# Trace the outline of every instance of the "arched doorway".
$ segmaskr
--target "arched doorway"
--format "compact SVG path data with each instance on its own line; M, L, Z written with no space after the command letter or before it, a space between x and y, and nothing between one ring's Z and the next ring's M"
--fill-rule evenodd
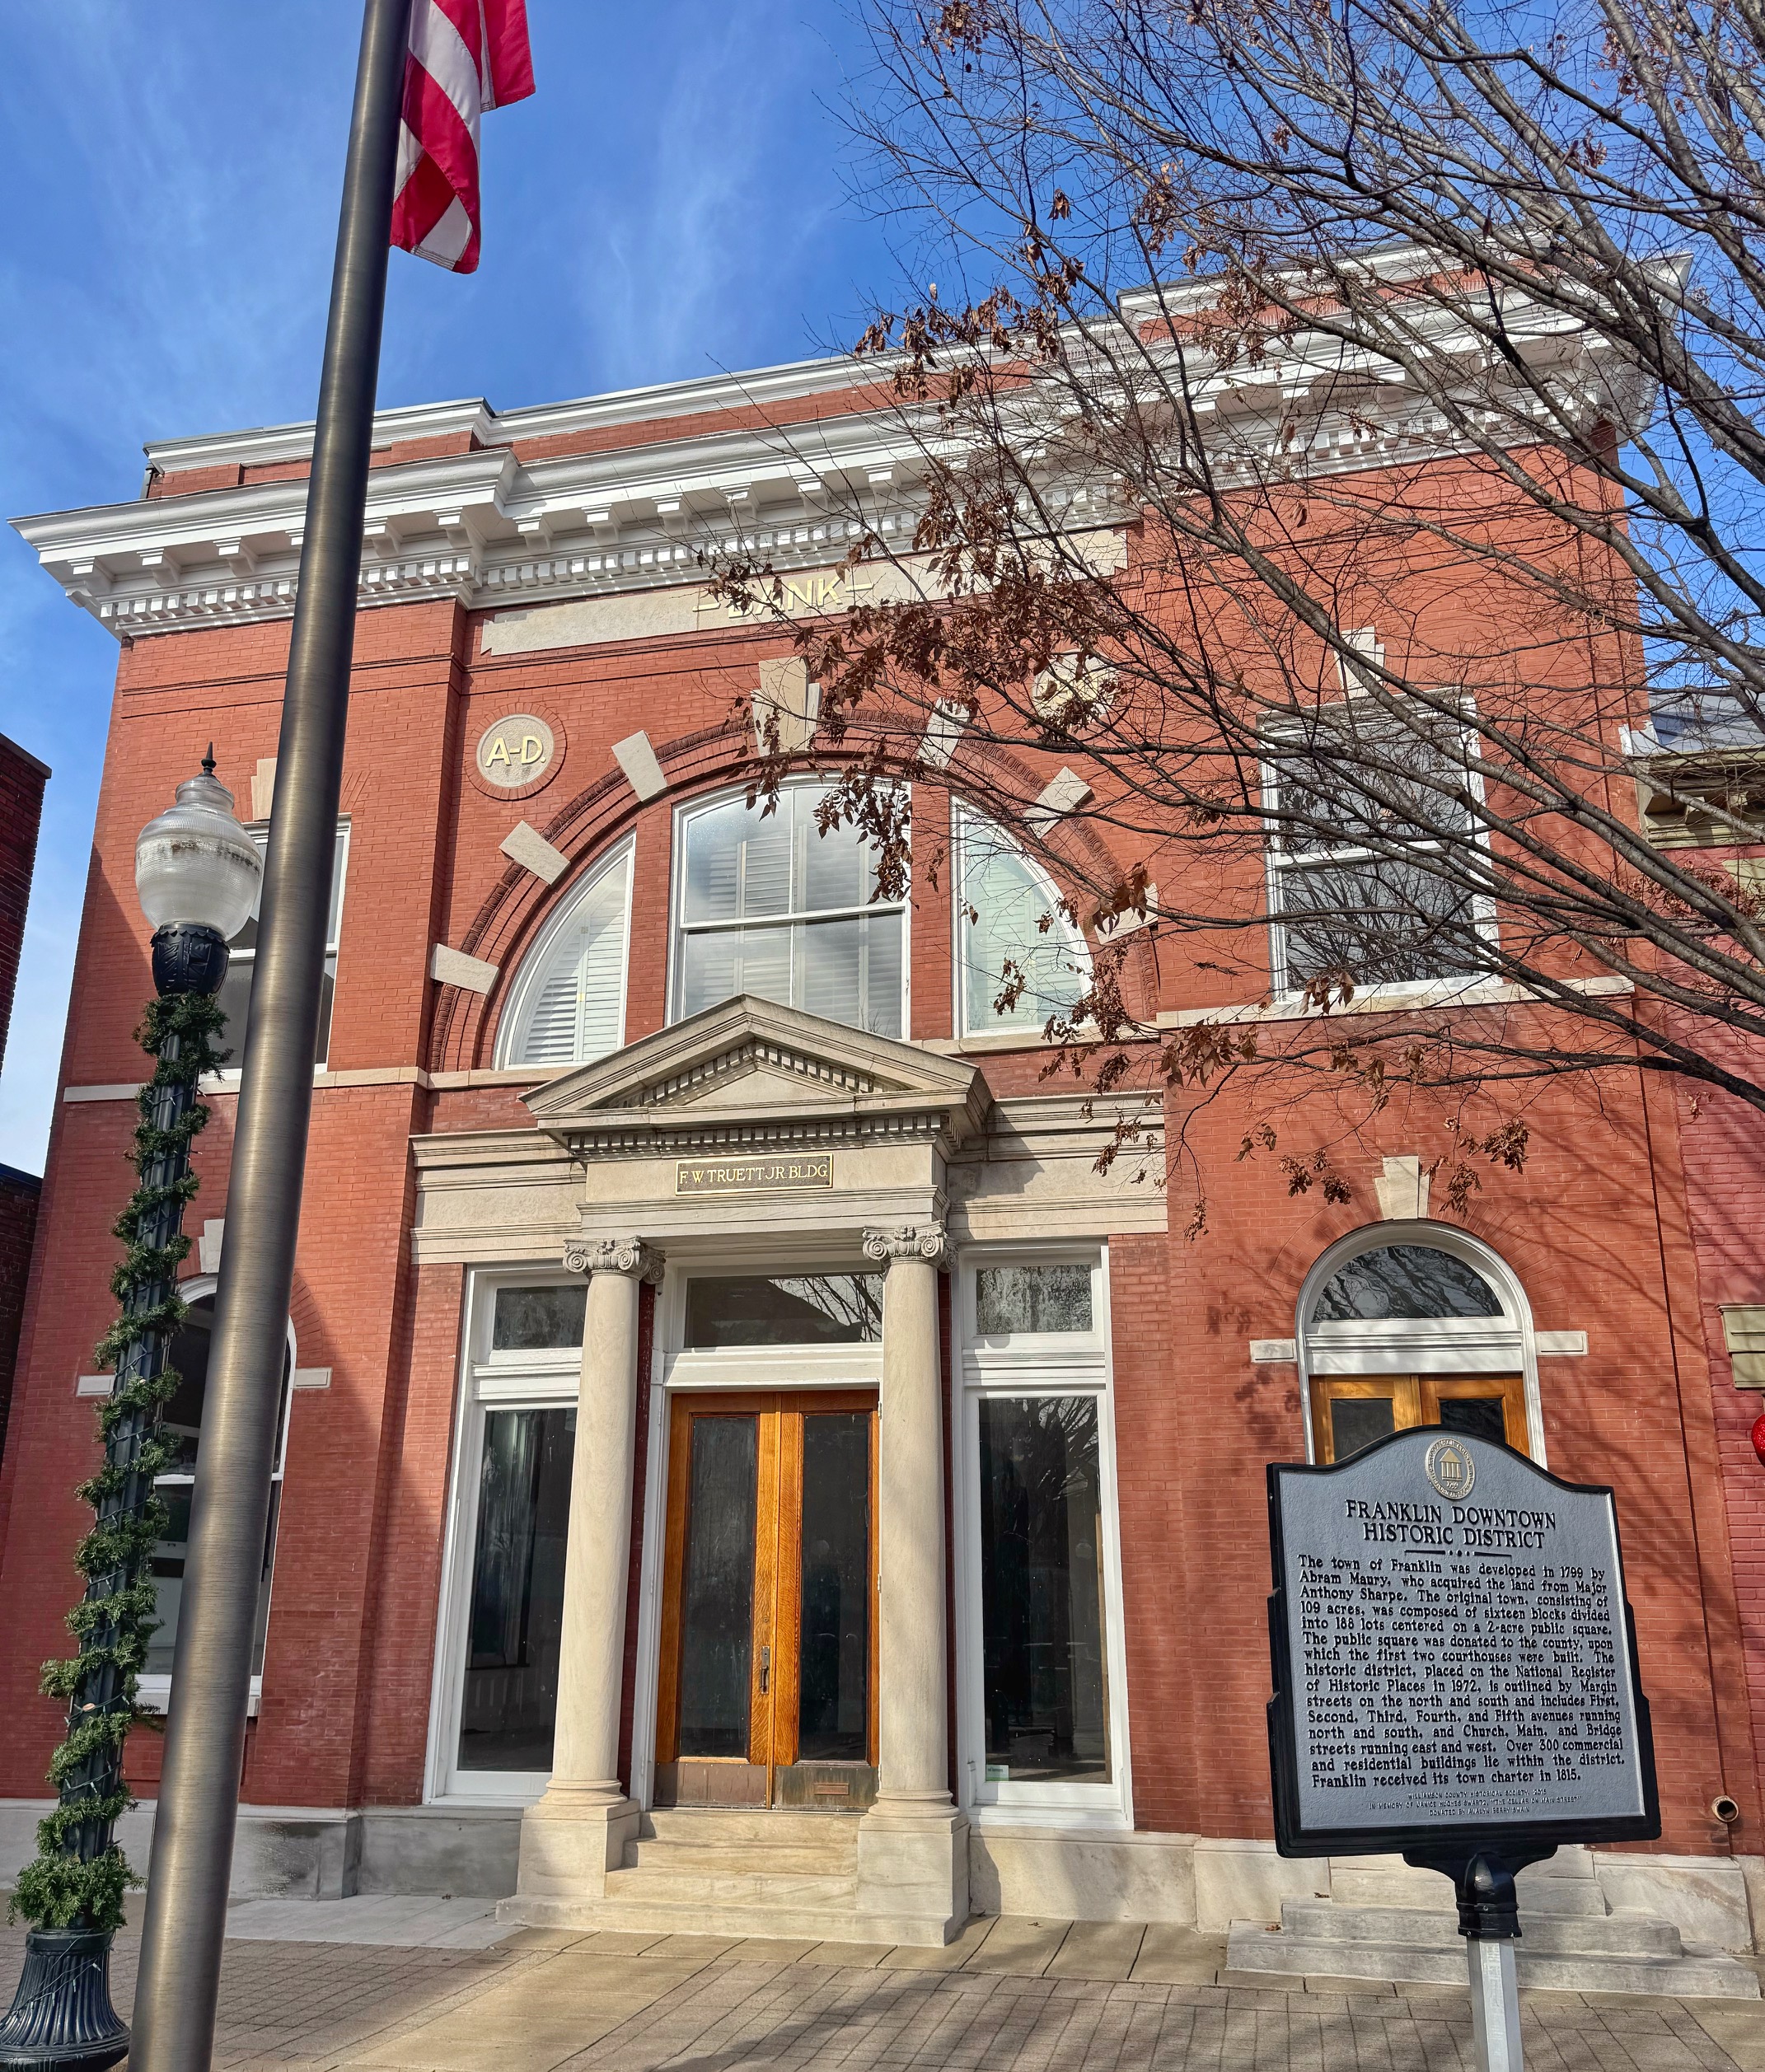
M1310 1457L1322 1465L1338 1462L1397 1430L1427 1424L1503 1441L1543 1462L1530 1311L1518 1279L1496 1254L1464 1233L1435 1223L1382 1223L1354 1233L1326 1250L1307 1277L1298 1307L1298 1345Z

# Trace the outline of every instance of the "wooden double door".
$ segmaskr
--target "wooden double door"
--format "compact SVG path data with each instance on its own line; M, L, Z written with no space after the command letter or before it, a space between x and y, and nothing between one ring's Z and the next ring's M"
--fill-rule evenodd
M654 1797L658 1804L851 1808L868 1805L876 1792L876 1400L873 1391L826 1391L677 1395L672 1405Z
M1472 1436L1501 1440L1522 1452L1529 1450L1524 1377L1518 1373L1465 1375L1400 1374L1368 1376L1316 1376L1310 1382L1316 1458L1321 1464L1338 1462L1396 1431L1427 1425Z

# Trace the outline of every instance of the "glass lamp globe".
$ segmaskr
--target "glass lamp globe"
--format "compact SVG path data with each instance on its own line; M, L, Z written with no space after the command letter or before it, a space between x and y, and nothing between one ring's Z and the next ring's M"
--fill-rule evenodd
M142 911L155 929L175 924L213 928L226 941L237 934L254 910L262 873L262 856L235 815L233 794L216 779L212 748L199 774L177 785L174 805L143 828L136 846L136 884Z

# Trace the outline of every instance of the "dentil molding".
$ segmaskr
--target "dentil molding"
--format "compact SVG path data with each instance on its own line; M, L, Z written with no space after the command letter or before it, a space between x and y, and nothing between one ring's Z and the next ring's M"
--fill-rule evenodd
M761 404L788 419L789 405L846 389L867 396L887 380L887 366L831 359L499 414L478 398L377 414L377 448L442 437L476 442L473 451L376 467L369 478L358 597L361 606L450 599L477 610L702 585L707 559L751 554L786 574L820 569L829 588L850 544L867 530L881 538L898 564L912 551L928 451L960 463L961 454L929 414L915 422L894 404L795 422L681 436L681 428ZM308 484L301 477L15 519L13 524L67 595L119 637L287 618L295 606ZM1296 339L1283 359L1193 376L1194 414L1220 479L1251 485L1274 471L1283 480L1414 463L1464 451L1435 405L1323 335ZM1583 334L1571 334L1543 322L1521 344L1576 412L1622 421L1639 405L1633 381ZM310 424L162 442L149 455L162 476L215 465L255 466L305 458L312 446ZM1117 481L1050 459L1043 503L1065 533L1117 531L1135 515ZM616 426L648 426L666 436L603 451L521 459L516 450ZM1050 451L1029 394L1018 411L1026 452ZM1121 316L1144 334L1159 306L1129 297ZM1503 419L1520 439L1521 393ZM803 610L845 609L832 596Z

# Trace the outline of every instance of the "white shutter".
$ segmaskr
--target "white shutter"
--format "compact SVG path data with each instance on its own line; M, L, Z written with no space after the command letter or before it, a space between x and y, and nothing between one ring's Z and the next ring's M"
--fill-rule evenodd
M568 1065L591 1062L616 1048L623 1037L625 944L629 912L630 851L589 880L564 915L548 931L537 952L541 967L517 986L517 1028L506 1063L512 1064Z
M990 1028L1039 1028L1052 1013L1078 1000L1086 985L1089 956L1082 938L1060 910L1056 888L992 821L966 809L961 814L962 871L958 892L960 950L966 1028L971 1034ZM1026 979L1014 1007L1001 1013L993 1005L1005 986L1004 967L1009 961ZM1051 924L1045 931L1039 924L1046 915Z

